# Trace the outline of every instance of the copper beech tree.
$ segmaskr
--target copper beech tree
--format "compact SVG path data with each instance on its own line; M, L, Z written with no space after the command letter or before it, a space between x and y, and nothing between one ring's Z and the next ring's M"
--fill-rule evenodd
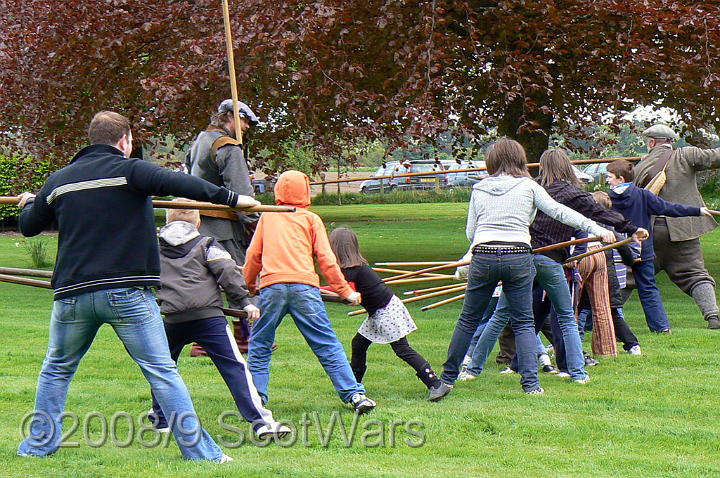
M253 150L264 149L277 156L288 141L302 141L319 153L318 169L360 140L379 139L392 148L433 141L442 132L473 143L488 133L512 136L525 145L531 159L539 157L553 131L570 138L587 136L588 127L601 122L615 125L621 113L640 105L673 107L690 128L718 126L720 43L720 11L714 2L654 0L631 2L611 0L538 1L367 0L363 2L229 0L239 96L256 110L265 122L253 135ZM62 162L85 140L85 129L94 111L114 108L130 116L141 138L172 136L186 143L205 125L215 106L230 93L220 0L180 0L161 2L146 0L0 0L0 132L4 144L27 149L36 157Z

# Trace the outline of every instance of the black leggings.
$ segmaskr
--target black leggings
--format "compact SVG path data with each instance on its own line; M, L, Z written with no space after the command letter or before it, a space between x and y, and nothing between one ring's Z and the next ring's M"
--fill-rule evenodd
M352 338L352 354L350 363L353 371L358 382L361 382L366 370L366 363L367 351L373 342L358 333ZM407 363L420 374L422 374L428 363L426 359L411 347L405 337L391 343L390 345L397 356Z

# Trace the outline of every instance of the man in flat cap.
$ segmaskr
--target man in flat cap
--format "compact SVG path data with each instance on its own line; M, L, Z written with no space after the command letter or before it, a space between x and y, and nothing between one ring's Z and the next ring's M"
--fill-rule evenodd
M713 230L717 225L714 218L706 216L671 217L657 216L654 221L652 238L655 252L655 271L664 270L675 284L694 299L708 324L709 329L720 329L720 321L715 293L715 281L705 267L699 237ZM672 144L678 138L674 131L666 125L656 124L641 133L646 137L649 152L635 167L635 184L643 188L660 172L665 168L666 181L658 196L667 201L689 205L704 207L705 204L697 188L696 173L701 171L720 167L720 149L704 149L688 146L673 150Z
M218 107L217 113L212 116L210 125L198 135L192 146L186 165L190 174L204 179L216 185L225 187L243 195L254 197L254 191L251 180L249 166L246 160L244 146L237 138L232 99L225 99ZM247 215L241 212L233 212L201 210L201 224L199 230L201 234L213 237L227 250L238 265L243 266L245 259L245 253L258 218L257 214ZM246 318L233 321L235 338L240 352L247 353L249 333L249 328ZM258 123L258 118L246 103L238 102L239 123L244 137L247 130ZM202 348L195 343L191 351L191 356L204 355ZM242 309L241 304L228 303L231 308Z

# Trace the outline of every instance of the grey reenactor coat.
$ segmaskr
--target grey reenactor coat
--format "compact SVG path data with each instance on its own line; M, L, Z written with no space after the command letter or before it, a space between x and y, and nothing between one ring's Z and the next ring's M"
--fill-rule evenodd
M696 176L696 172L720 167L720 148L714 149L702 149L691 146L675 149L669 160L666 170L667 182L660 192L659 197L667 201L689 205L703 207L705 204L698 190ZM714 218L706 216L693 216L689 217L667 217L666 220L671 241L683 241L697 238L713 230L718 226ZM646 184L650 171L666 150L672 146L668 144L662 144L653 148L634 168L636 185Z
M212 125L199 134L191 148L188 165L191 174L217 185L223 186L239 194L254 197L254 192L247 163L244 156L242 146L236 144L227 144L221 147L213 154L212 147L217 139L230 136L228 131ZM244 252L249 242L245 229L245 224L257 221L257 215L247 215L241 212L237 212L237 219L233 220L203 215L200 229L201 233L213 237L222 243L240 265L244 262ZM234 241L240 249L233 248L226 241Z

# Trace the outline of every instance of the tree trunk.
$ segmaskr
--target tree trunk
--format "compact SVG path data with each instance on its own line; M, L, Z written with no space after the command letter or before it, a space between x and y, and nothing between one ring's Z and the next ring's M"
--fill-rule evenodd
M512 103L508 104L503 117L498 124L498 130L499 134L516 140L525 148L528 161L530 163L538 162L541 155L547 149L549 142L549 136L552 128L553 120L552 115L547 115L537 109L526 113L524 103L524 98L516 98ZM526 126L520 131L521 126L528 125L532 125L531 129ZM531 174L535 175L532 170Z

